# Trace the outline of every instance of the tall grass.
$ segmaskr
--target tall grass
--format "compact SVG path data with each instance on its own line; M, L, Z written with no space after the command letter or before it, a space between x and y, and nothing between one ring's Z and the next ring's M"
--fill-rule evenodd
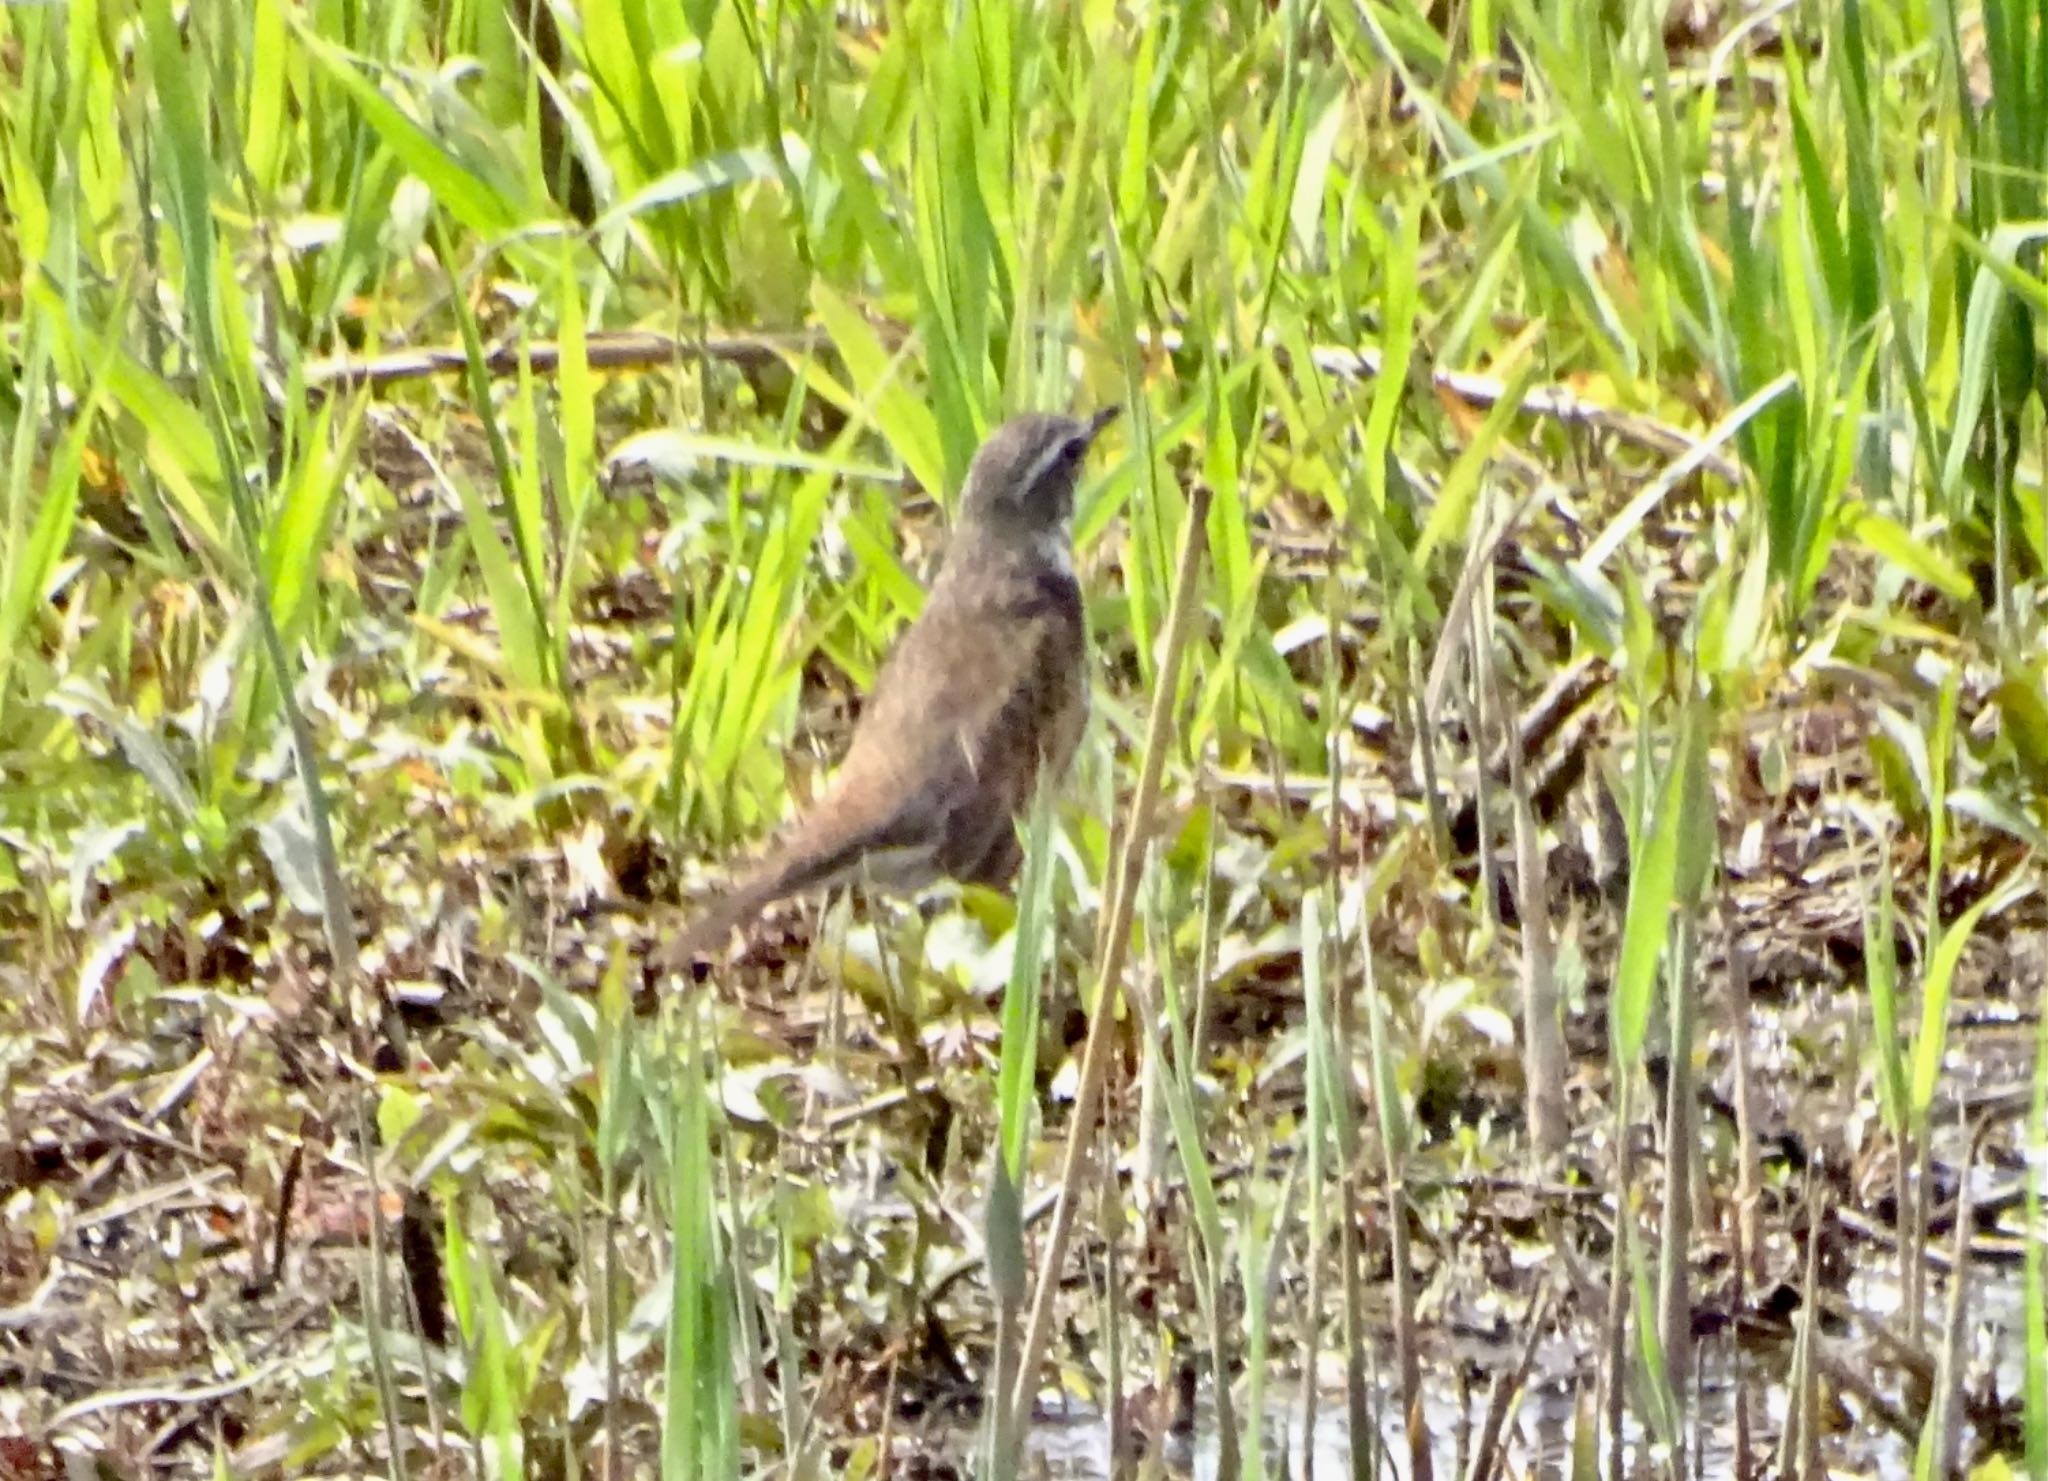
M1872 718L1867 976L1876 1050L1867 1086L1897 1147L1908 1331L1919 1337L1931 1144L1956 1091L1955 980L1973 940L2031 888L2048 765L2038 588L2048 557L2036 354L2048 133L2041 7L1849 3L1726 15L1708 46L1680 54L1646 6L1216 4L1206 9L910 3L873 13L720 3L72 3L0 6L0 481L0 921L32 971L11 1013L39 1044L110 1024L138 1034L209 931L238 932L345 1010L349 1084L380 1072L448 1101L410 1051L396 989L435 962L502 1011L532 985L506 966L543 947L613 985L589 1053L592 1118L535 1119L594 1160L569 1191L668 1252L666 1472L738 1466L744 1384L777 1349L785 1448L806 1450L791 1294L763 1325L744 1251L773 1248L788 1284L809 1255L744 1189L789 1149L734 1125L720 1091L732 1049L707 1017L669 1054L626 1027L615 906L645 848L662 893L769 827L816 782L836 696L862 688L909 617L974 447L1010 410L1127 401L1130 413L1076 520L1100 699L1079 784L1104 806L1047 801L1017 914L972 903L985 937L1016 931L998 1053L946 1088L991 1116L984 1232L998 1310L991 1456L1011 1457L1053 1337L1097 1122L1127 976L1149 983L1210 1378L1254 1360L1233 1440L1256 1472L1267 1351L1324 1351L1323 1301L1340 1303L1353 1417L1363 1424L1361 1245L1390 1245L1401 1391L1417 1463L1427 1311L1407 1242L1424 1213L1417 1089L1429 1069L1428 1006L1466 994L1457 1043L1512 1014L1523 949L1495 917L1494 841L1557 828L1486 779L1478 888L1449 859L1441 796L1493 755L1523 697L1588 653L1614 665L1604 748L1631 804L1627 892L1606 986L1613 1145L1628 1156L1645 1052L1667 1031L1679 1088L1663 1131L1683 1135L1703 962L1757 716L1826 697ZM487 1468L518 1469L525 1429L570 1423L534 1370L578 1355L476 1239L463 1185L446 1240L473 1372L459 1419ZM1309 1011L1305 1141L1254 1095L1256 1170L1234 1194L1218 1182L1211 1022L1246 976L1298 961ZM1683 1430L1687 1238L1673 1230L1651 1302L1638 1176L1690 1181L1681 1158L1615 1169L1609 1439L1631 1394L1674 1450ZM1045 1100L1037 997L1076 991L1058 905L1108 923L1081 978L1097 1021L1071 1104ZM309 366L420 346L459 350L459 377L320 381ZM613 1317L631 1237L610 1222L594 1274L610 1404L632 1380ZM372 1176L464 1178L417 1145L392 1135L357 1151ZM596 369L608 334L663 331L676 353L625 371ZM2044 1473L2039 1319L2028 1324L2030 1463ZM1035 1184L1063 1189L1027 1309ZM1958 909L1952 891L1980 854L2004 849L2004 872ZM1292 1281L1336 1246L1340 1278Z

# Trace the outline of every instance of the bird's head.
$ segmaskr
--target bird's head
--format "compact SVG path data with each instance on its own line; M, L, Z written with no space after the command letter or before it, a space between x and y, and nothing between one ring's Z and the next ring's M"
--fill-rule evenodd
M1059 414L1029 413L1013 417L999 426L977 453L968 473L961 505L962 522L1007 527L1029 535L1060 528L1072 517L1076 485L1085 455L1100 432L1119 414L1114 405L1085 420Z

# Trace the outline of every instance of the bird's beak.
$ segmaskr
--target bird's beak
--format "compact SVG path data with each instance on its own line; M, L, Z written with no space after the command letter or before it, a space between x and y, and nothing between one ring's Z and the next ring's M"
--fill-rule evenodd
M1120 405L1113 404L1100 410L1087 422L1084 445L1090 445L1105 428L1120 416L1122 409Z

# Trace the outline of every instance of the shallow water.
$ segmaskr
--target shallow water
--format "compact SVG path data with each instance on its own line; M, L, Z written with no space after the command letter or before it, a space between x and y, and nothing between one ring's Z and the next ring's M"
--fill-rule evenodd
M1749 1383L1753 1452L1766 1457L1783 1429L1791 1345L1739 1354L1728 1340L1710 1339L1697 1348L1701 1374L1691 1393L1687 1438L1699 1437L1706 1446L1703 1474L1732 1474L1737 1382ZM1510 1423L1509 1473L1536 1481L1565 1481L1578 1393L1595 1381L1596 1353L1561 1336L1541 1343L1532 1379ZM1351 1475L1351 1441L1342 1392L1319 1393L1313 1431L1306 1434L1298 1380L1283 1382L1289 1395L1267 1404L1264 1437L1270 1470L1307 1481ZM2022 1291L2017 1271L1980 1269L1975 1276L1973 1371L1990 1371L2001 1394L2016 1393L2024 1362ZM1098 1481L1113 1474L1107 1421L1099 1414L1082 1413L1071 1419L1041 1421L1029 1436L1027 1474L1076 1481ZM1482 1381L1464 1401L1449 1376L1439 1374L1424 1398L1436 1476L1460 1475L1488 1399ZM1905 1474L1912 1462L1911 1446L1868 1419L1826 1438L1823 1457L1871 1474ZM1168 1472L1207 1481L1217 1475L1219 1447L1207 1390L1200 1400L1191 1465ZM1378 1475L1406 1476L1406 1449L1392 1401L1383 1389L1379 1397L1379 1421L1386 1438ZM1893 1314L1898 1307L1896 1284L1889 1272L1871 1272L1852 1282L1858 1309ZM1633 1467L1652 1475L1648 1438L1631 1413L1624 1432ZM1468 1341L1459 1355L1487 1370L1485 1382L1519 1358L1505 1343L1497 1345L1497 1361L1489 1364ZM1931 1322L1938 1324L1946 1286L1936 1281L1930 1287Z

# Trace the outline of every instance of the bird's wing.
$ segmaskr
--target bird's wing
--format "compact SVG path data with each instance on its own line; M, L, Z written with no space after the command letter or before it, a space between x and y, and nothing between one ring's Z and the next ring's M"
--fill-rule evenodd
M1028 805L1044 762L1062 770L1073 753L1085 712L1083 617L1079 589L1070 573L1057 569L1027 572L1015 570L993 572L960 571L906 635L879 677L842 771L848 786L870 796L891 797L898 833L922 832L932 840L938 873L993 882L1007 870L979 868L992 846L1014 841L1014 818Z
M999 883L1014 867L1014 818L1029 803L1043 757L1063 769L1075 748L1085 711L1074 699L1085 639L1079 590L1071 574L1054 568L1019 581L1013 573L960 568L950 572L885 663L860 717L849 752L820 802L675 940L669 954L678 962L705 951L778 899L850 880L862 872L879 883L912 890L942 875Z

